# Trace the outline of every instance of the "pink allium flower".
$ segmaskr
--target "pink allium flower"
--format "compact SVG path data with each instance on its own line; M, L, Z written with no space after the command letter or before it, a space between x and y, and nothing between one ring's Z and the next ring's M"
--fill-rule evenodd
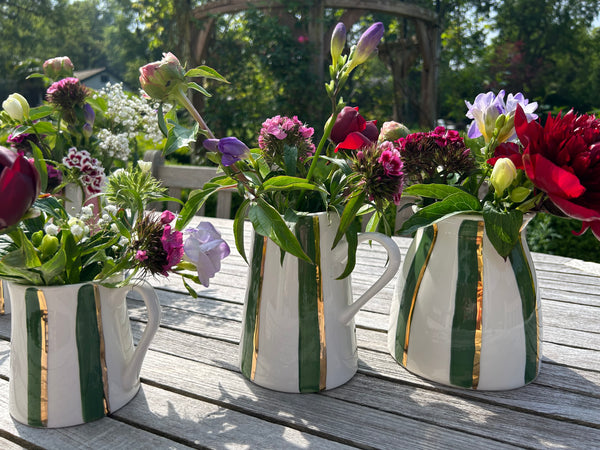
M89 93L88 89L82 84L79 79L73 77L69 77L53 83L46 91L46 98L48 102L64 110L72 109L75 105L83 105Z
M162 212L161 217L161 222L166 225L166 224L170 224L175 218L175 216L171 211L167 210L166 210Z
M277 115L264 121L258 137L258 143L267 162L281 167L285 167L283 160L284 150L286 146L295 147L298 153L298 163L304 163L309 156L313 155L315 151L315 147L311 139L314 133L314 129L307 126L299 120L297 116L290 117ZM299 168L302 172L302 164L299 164Z
M148 259L147 252L144 250L138 250L135 255L135 259L142 262Z

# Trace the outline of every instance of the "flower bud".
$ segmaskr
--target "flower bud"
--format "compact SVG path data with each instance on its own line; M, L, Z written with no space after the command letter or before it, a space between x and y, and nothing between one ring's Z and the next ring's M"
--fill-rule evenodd
M161 61L150 63L140 68L140 76L139 78L142 89L151 97L157 100L162 101L167 100L172 93L177 91L180 85L186 83L185 72L178 59L171 53L165 53Z
M29 112L30 108L28 103L26 99L21 95L17 93L12 93L2 104L3 108L13 120L21 121L24 119L29 117Z
M66 56L62 57L57 57L46 60L43 64L43 70L45 75L49 78L53 80L57 80L62 78L71 77L73 74L74 67L69 57Z
M390 121L388 122L384 122L381 128L378 140L379 143L386 141L395 141L401 137L406 137L410 132L408 128L404 125L394 121Z
M340 21L336 26L332 34L330 48L333 66L336 67L345 45L346 39L346 30L345 25Z
M59 239L55 236L48 235L44 235L40 247L42 253L42 257L45 258L51 257L53 255L58 251L59 247Z
M495 190L497 197L501 197L504 192L513 182L517 175L517 170L513 162L508 158L501 158L496 161L490 177L490 181Z
M44 236L44 232L42 230L38 230L31 235L31 241L33 245L37 248L39 248L42 242L43 236Z
M369 27L360 37L350 62L350 67L353 68L365 62L370 56L376 48L383 36L384 32L384 27L381 22L377 22Z
M520 203L524 201L530 194L532 190L522 186L519 186L512 190L509 195L510 196L510 200L514 203Z

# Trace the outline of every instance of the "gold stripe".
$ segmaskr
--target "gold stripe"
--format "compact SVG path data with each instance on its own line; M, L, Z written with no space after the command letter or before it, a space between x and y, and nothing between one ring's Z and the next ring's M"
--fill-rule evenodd
M251 378L252 382L255 378L258 351L259 349L259 335L260 315L260 311L264 274L267 244L268 239L265 235L263 244L259 286L258 293L256 312L255 325L253 341L253 354L252 359ZM259 236L255 235L257 237Z
M482 339L482 313L483 291L483 244L484 222L479 220L476 242L477 246L478 281L477 284L476 305L477 309L476 316L475 343L475 349L473 367L473 389L477 389L479 381L480 371L480 363Z
M431 244L427 255L424 263L420 271L411 301L411 305L407 322L405 334L405 340L403 352L403 359L402 363L405 367L407 364L407 357L409 344L410 330L412 318L413 313L418 293L423 277L436 242L438 231L438 225L433 223L433 235Z
M44 294L42 290L37 290L38 296L39 309L41 313L41 332L42 336L41 341L41 353L40 364L41 368L40 381L40 419L43 427L47 426L48 418L48 316L47 303Z
M0 280L0 315L3 315L5 312L5 303L3 286L3 282L4 281Z
M327 370L327 359L326 340L325 325L324 306L322 284L322 275L320 266L321 262L320 247L320 226L318 216L313 216L313 223L315 242L315 258L316 272L317 294L318 316L320 351L320 369L319 390L326 390Z
M101 309L101 305L99 287L98 285L94 284L94 296L96 312L99 337L100 343L100 361L101 365L104 396L104 413L109 414L111 410L109 400L109 392L106 358L105 342L103 333L103 329Z

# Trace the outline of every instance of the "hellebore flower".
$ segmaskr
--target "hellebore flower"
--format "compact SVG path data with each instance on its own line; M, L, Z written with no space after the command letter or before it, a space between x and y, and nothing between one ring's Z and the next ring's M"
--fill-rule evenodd
M37 197L41 189L39 174L33 165L23 156L9 149L0 146L0 230L16 224L33 204Z
M69 57L63 56L65 57L57 57L46 60L43 64L43 70L45 75L52 80L56 80L67 77L71 77L73 74L74 67Z
M231 249L211 223L206 222L202 222L195 228L186 229L185 233L189 235L184 244L184 248L185 256L196 265L199 279L202 285L209 288L209 279L213 277L221 268L221 260L228 256Z
M497 139L499 143L514 139L516 137L514 129L514 116L517 105L521 105L525 112L528 120L534 120L538 118L534 112L537 108L537 102L530 103L521 93L514 94L509 94L506 103L504 101L505 90L501 90L496 97L492 92L478 94L473 105L467 101L465 101L468 108L467 117L473 119L468 132L468 137L473 139L482 135L486 143L490 142L498 123L499 116L503 115L506 117L501 121L501 126L499 127Z
M139 81L143 90L151 97L160 101L165 101L175 94L181 85L186 83L185 72L178 59L171 52L163 53L163 57L161 61L153 62L145 65L139 69L140 73Z
M380 21L370 26L360 37L350 62L350 69L351 69L365 62L370 56L376 48L383 36L384 32L384 26Z
M537 188L547 193L549 200L568 216L583 221L582 232L591 227L595 236L600 240L600 120L591 115L577 115L572 111L556 117L548 116L544 127L536 121L528 122L526 112L519 104L515 117L515 126L518 138L524 147L523 162L527 176Z
M337 67L339 59L341 55L345 45L346 39L346 30L345 25L341 22L339 22L334 29L331 37L330 48L333 66Z
M499 158L494 165L490 178L490 182L495 190L497 197L501 197L506 189L510 186L517 176L517 170L514 163L508 158Z
M238 161L247 157L249 153L249 149L245 144L235 137L226 137L219 139L206 139L203 143L204 147L213 152L217 151L221 153L221 163L225 166L229 166L234 164Z
M12 93L2 104L3 108L13 120L20 121L29 117L29 113L30 109L29 105L26 99L21 95L17 93Z

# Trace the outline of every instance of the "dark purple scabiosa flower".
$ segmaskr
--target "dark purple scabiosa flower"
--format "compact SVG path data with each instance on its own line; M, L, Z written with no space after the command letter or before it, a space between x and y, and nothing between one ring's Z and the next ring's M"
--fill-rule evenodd
M476 162L474 157L465 145L464 141L456 130L448 130L443 127L437 127L432 132L411 133L407 137L398 139L399 149L404 166L407 185L422 183L437 183L444 184L453 183L466 177L476 169Z

